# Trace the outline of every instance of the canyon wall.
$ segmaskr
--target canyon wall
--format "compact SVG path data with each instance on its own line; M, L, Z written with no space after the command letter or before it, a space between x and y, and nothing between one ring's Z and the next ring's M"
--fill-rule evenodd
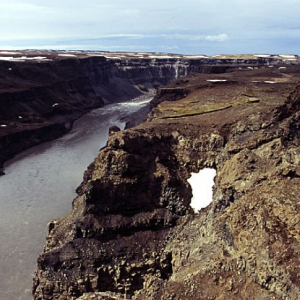
M165 84L177 76L186 74L187 70L185 65L177 64L175 69L172 63L166 64L162 62L155 63L136 61L126 61L118 64L103 57L90 57L92 58L55 60L48 62L7 62L0 61L0 75L2 79L0 85L0 101L1 105L0 116L0 167L8 158L29 147L47 140L55 138L69 130L74 120L88 111L106 104L128 100L143 94L149 90Z
M124 131L111 133L106 147L100 151L85 173L71 212L67 215L50 223L44 252L40 255L33 290L34 300L116 299L155 300L202 300L206 299L259 300L297 300L300 292L299 269L300 252L299 207L299 133L300 97L298 80L300 71L298 67L289 67L282 69L259 65L259 69L237 69L225 73L215 72L213 78L205 72L192 73L159 90L157 97L153 100L152 109L147 120L138 126ZM207 167L216 169L213 201L208 207L195 214L190 206L192 190L187 181L191 174Z
M18 62L12 61L0 61L0 102L1 106L0 115L0 168L5 161L17 153L29 147L57 137L69 130L74 120L88 111L101 106L107 103L124 101L136 97L149 90L164 85L173 80L193 72L218 74L227 71L234 67L255 68L262 65L280 65L299 64L298 58L291 61L271 57L265 58L254 57L250 58L229 58L219 57L207 59L180 56L165 58L159 55L155 58L143 57L144 58L128 57L119 58L115 57L107 58L103 55L85 54L68 58L60 56L51 52L44 55L53 55L44 61L22 61L22 56Z

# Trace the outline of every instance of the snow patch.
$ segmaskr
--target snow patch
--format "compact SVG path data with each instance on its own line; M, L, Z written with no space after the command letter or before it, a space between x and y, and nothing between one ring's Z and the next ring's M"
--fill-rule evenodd
M266 83L271 84L275 84L277 82L273 81L263 81Z
M1 125L0 126L1 127L7 127L7 125L3 124Z
M46 57L39 56L35 57L30 57L24 56L18 57L4 56L0 56L0 60L9 61L16 61L21 62L22 60L22 62L26 60L36 60L40 61L42 60L46 60Z
M10 57L0 56L0 60L2 60L9 61L14 59L14 57Z
M196 58L194 59L199 58L203 58L207 59L210 57L203 55L190 55L186 56L183 57L187 58Z
M225 82L228 80L222 79L211 79L206 81L213 82Z
M76 55L72 54L58 54L58 56L65 57L76 57Z
M214 179L216 175L216 170L211 168L206 168L197 173L191 173L191 177L187 180L191 186L193 195L190 206L192 207L195 213L199 212L201 209L206 207L212 202L213 198L213 193Z
M60 103L56 103L51 106L53 107L60 105L58 104Z
M258 55L253 55L256 57L262 57L262 58L266 57L270 57L272 55L260 54Z
M21 54L19 52L7 51L0 51L0 54L5 55L14 55Z
M110 59L116 59L121 60L122 58L123 57L117 56L114 57L110 56L104 56L105 58ZM101 56L102 56L102 55L101 54Z
M163 59L168 59L175 58L173 56L163 55L158 55L160 56L156 55L151 55L147 57L150 57L148 58Z
M295 58L295 55L279 55L280 57L285 58Z

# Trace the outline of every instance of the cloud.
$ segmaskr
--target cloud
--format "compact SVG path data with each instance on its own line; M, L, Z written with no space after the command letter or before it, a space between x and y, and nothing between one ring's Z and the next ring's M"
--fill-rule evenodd
M186 34L177 34L179 33L171 34L144 34L125 33L121 34L116 34L104 35L93 38L96 40L107 39L155 39L174 40L178 40L199 41L222 42L224 42L228 40L228 35L224 33L220 34L212 35L208 35Z
M223 33L224 34L213 35L209 35L205 36L205 40L215 42L213 41L222 42L226 42L224 41L228 40L228 35Z
M227 34L223 33L221 34L212 35L208 35L202 34L203 35L191 34L163 34L159 36L165 38L170 39L184 40L195 41L201 41L220 42L225 42L229 38Z
M25 3L0 3L0 8L1 10L7 12L5 13L16 12L34 12L48 9L48 7L44 6L37 5L33 4Z

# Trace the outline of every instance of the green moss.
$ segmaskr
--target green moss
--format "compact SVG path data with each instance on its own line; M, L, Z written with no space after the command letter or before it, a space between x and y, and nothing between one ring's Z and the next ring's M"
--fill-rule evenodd
M199 115L207 113L209 113L226 109L231 107L233 105L229 104L225 104L227 105L218 105L207 107L202 107L198 109L197 108L193 109L184 109L169 115L160 117L160 119L176 118L180 118L182 117Z
M228 103L218 104L207 106L204 105L198 108L196 107L189 107L189 108L181 104L181 105L176 107L168 108L164 110L163 110L161 106L161 111L164 115L159 118L161 119L176 118L180 118L189 116L193 116L224 110L231 107L235 105L241 105L249 103L255 103L260 102L260 99L255 97L250 98L239 99Z

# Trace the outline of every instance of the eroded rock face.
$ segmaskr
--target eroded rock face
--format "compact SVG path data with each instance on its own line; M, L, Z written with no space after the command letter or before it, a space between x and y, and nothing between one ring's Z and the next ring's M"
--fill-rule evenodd
M277 299L297 300L300 291L299 272L300 237L299 218L300 150L299 146L300 100L299 84L295 89L297 78L295 71L282 75L264 70L253 71L247 76L239 71L219 75L226 79L226 83L208 82L208 74L192 74L179 84L186 93L171 101L154 100L158 107L153 109L147 122L128 130L111 133L107 144L87 170L70 214L49 224L47 242L43 254L39 257L33 292L35 299L118 299L124 296L137 300L186 299L254 299L258 300ZM195 215L190 207L192 192L187 180L192 172L196 172L206 167L213 167L218 171L215 180L213 203ZM275 77L279 84L257 83L257 78ZM164 92L157 97L167 97ZM177 82L169 87L179 86Z
M4 167L3 163L18 153L27 148L57 137L70 129L73 121L88 111L108 103L124 101L133 98L192 72L211 74L220 74L231 71L238 67L244 70L253 70L263 66L271 66L278 71L278 67L285 68L296 68L300 63L299 56L289 59L276 55L271 55L264 57L253 55L219 56L215 57L153 54L125 53L86 52L82 51L68 53L56 51L17 51L12 53L7 52L1 55L0 66L0 102L1 106L0 115L0 168ZM185 95L176 93L166 97L167 100L175 100ZM133 121L129 126L137 125Z

